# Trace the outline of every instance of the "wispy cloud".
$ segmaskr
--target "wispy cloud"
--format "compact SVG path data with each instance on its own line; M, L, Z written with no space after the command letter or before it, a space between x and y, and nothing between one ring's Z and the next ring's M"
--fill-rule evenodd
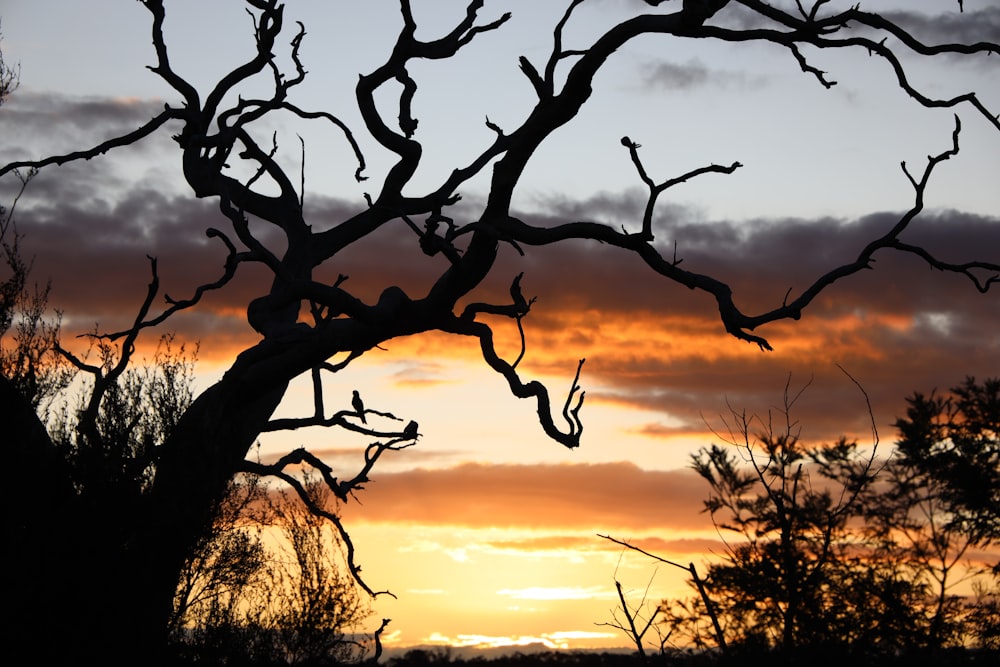
M475 527L499 527L581 529L595 532L610 527L649 531L665 528L693 530L711 528L701 511L705 490L703 481L692 471L647 471L631 463L560 465L491 465L468 463L445 469L422 469L377 475L378 493L366 494L363 506L346 505L343 512L351 521L449 525Z
M457 382L458 380L444 376L445 369L443 365L437 363L422 361L407 362L403 368L393 373L392 380L396 386L411 388L422 388Z
M683 63L671 62L660 62L648 63L644 66L641 74L643 82L647 87L681 91L686 91L709 86L728 88L759 88L767 85L767 78L759 76L753 76L741 71L722 70L710 68L698 59L691 59Z

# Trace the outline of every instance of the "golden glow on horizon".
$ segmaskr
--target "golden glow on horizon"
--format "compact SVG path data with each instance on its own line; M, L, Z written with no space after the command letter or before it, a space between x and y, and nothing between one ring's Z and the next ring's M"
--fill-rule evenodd
M621 547L596 536L592 529L551 531L516 528L474 528L425 524L368 523L350 518L351 533L366 580L380 590L387 587L398 599L380 597L375 603L378 618L393 618L391 643L396 646L432 644L482 648L539 644L552 648L615 648L629 645L625 637L598 624L611 620L611 611L617 604L614 580L621 580L631 601L639 602L645 594L651 603L667 597L688 596L683 571L659 568L646 557L623 553ZM639 540L640 544L667 558L686 559L691 555L660 550L664 544ZM484 635L480 630L487 621L492 632ZM553 532L563 533L562 541L553 538Z
M425 640L427 644L465 648L489 649L494 648L514 648L540 645L552 650L563 650L571 648L572 644L581 640L592 641L609 640L616 637L615 633L601 632L575 631L561 631L550 633L544 633L538 636L496 636L465 634L460 634L452 637L436 632L430 634Z

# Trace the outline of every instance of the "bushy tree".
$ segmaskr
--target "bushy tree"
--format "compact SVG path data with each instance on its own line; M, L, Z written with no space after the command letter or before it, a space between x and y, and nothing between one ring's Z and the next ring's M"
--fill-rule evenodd
M757 644L787 649L855 638L863 629L858 627L848 600L859 583L855 577L876 577L874 571L849 572L857 542L849 523L861 514L861 498L876 476L874 442L865 453L856 442L842 439L830 445L810 446L801 440L801 427L793 420L791 412L798 395L791 396L787 386L782 409L759 419L744 412L731 411L726 445L713 445L694 454L692 466L710 485L710 494L704 505L728 546L721 562L710 564L705 580L711 597L718 604L729 642L736 644ZM672 614L682 632L685 613Z
M1000 542L1000 379L987 379L979 384L970 376L945 395L916 393L907 398L907 414L895 422L899 435L894 453L880 476L882 485L868 503L867 518L869 528L886 557L900 563L908 580L924 584L929 594L921 608L927 620L926 641L933 646L958 643L969 632L965 624L966 601L953 590L968 577L982 573L986 565L980 562L969 568L970 551L987 548ZM991 597L982 589L984 610Z
M907 417L896 422L900 437L889 456L876 458L877 435L871 448L843 439L829 445L807 446L789 415L794 402L787 394L778 420L749 418L745 412L732 411L727 446L713 445L696 453L692 466L709 483L710 493L705 505L727 546L720 560L709 563L703 583L721 621L726 641L741 648L793 652L838 649L869 658L917 649L968 645L997 648L996 564L971 561L972 547L987 548L996 543L994 508L997 476L997 382L989 379L978 385L971 377L945 397L916 395L908 399ZM704 646L715 644L703 596L663 604L664 621L677 640ZM969 582L976 595L957 594L955 584Z
M899 433L893 467L900 472L895 483L901 493L914 493L918 487L924 487L922 498L936 498L942 505L941 513L947 520L947 526L964 534L976 545L1000 541L1000 378L988 378L981 382L969 377L945 395L915 393L907 399L907 415L894 423Z

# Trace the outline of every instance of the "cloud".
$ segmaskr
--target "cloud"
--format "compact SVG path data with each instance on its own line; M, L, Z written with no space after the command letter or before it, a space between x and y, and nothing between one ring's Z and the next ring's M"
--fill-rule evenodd
M718 539L696 538L665 539L657 537L642 537L634 540L627 540L630 544L645 551L661 557L680 556L688 557L693 556L703 557L708 554L724 552L726 547L724 542Z
M565 376L579 358L587 358L583 379L590 403L605 402L660 413L641 431L649 437L678 437L704 429L705 419L725 412L726 403L766 412L791 374L796 384L812 378L826 404L804 409L801 417L819 439L833 439L846 427L861 435L869 431L868 416L858 390L842 375L837 363L856 376L870 394L881 427L900 412L905 393L951 386L967 375L998 375L996 342L984 333L1000 328L995 290L980 295L964 276L932 272L918 257L882 250L870 270L843 279L816 298L798 322L781 322L758 328L777 350L766 355L725 333L712 298L656 275L633 254L614 247L574 242L528 249L526 258L505 247L493 273L469 299L506 303L511 279L522 271L524 293L538 299L524 323L528 351L521 367L528 376ZM51 305L63 311L67 339L80 332L118 330L129 326L151 280L148 255L157 257L162 292L181 299L220 276L226 252L222 243L205 237L205 229L226 225L211 203L142 186L125 190L116 198L76 196L73 179L52 178L22 203L17 216L36 280L52 280ZM657 221L656 233L667 257L676 249L684 269L715 276L733 286L736 302L751 315L779 306L791 288L793 297L827 271L855 257L861 248L897 223L900 214L886 212L851 221L831 218L730 221L692 220L680 208ZM316 274L331 281L341 274L351 276L343 285L372 302L388 284L402 284L413 296L423 295L443 268L443 260L416 252L416 240L401 227L380 230ZM207 363L225 362L259 339L246 323L245 304L268 290L269 275L257 265L244 265L233 282L167 324L183 340L202 341L200 358ZM948 211L932 211L917 218L903 238L931 249L941 260L959 263L975 258L1000 261L1000 219ZM390 342L389 349L404 365L394 371L397 385L429 387L452 381L428 360L437 355L474 357L476 348L437 334ZM558 199L538 202L548 210L523 213L525 221L544 226L581 218L593 207L597 219L635 219L636 196L627 193L571 204ZM346 203L328 199L314 201L316 226L330 226L352 212ZM496 319L498 349L513 360L521 347L516 328L510 320ZM280 243L274 230L257 221L253 228L270 243ZM155 334L139 342L154 344Z
M349 522L439 524L473 527L515 527L519 528L609 530L706 529L711 524L701 511L706 484L691 470L646 471L631 463L563 465L491 465L468 463L451 468L431 470L421 469L385 474L373 474L372 492L364 496L364 506L347 505L342 510Z
M814 386L797 408L815 438L828 441L844 430L864 435L871 429L863 397L836 365L850 371L869 393L879 427L886 431L908 392L952 386L968 373L981 377L1000 375L1000 345L990 333L1000 328L996 289L981 295L964 275L935 273L917 255L880 250L870 269L838 281L815 298L799 320L761 326L754 332L769 338L777 351L766 355L724 332L713 297L656 275L637 255L608 245L576 241L527 249L524 258L505 244L492 273L468 300L506 302L512 278L522 272L524 294L538 299L524 322L527 353L519 369L528 377L564 377L585 356L583 380L590 403L614 404L652 413L643 424L622 430L665 441L700 431L730 405L763 413L774 404L790 374L796 386L813 378ZM208 228L230 229L214 202L195 199L178 184L160 181L158 170L130 172L127 154L122 167L102 159L45 170L31 183L16 212L27 255L34 258L33 278L52 283L51 306L62 310L66 341L98 324L103 331L124 329L131 322L151 280L149 256L156 257L162 292L180 300L222 275L226 246L204 234ZM662 255L681 261L679 267L730 284L737 304L750 315L765 313L805 290L826 273L847 262L899 221L901 213L885 211L860 218L708 220L693 209L672 205L658 208L653 230ZM344 288L372 303L387 285L400 284L415 298L424 295L447 267L447 259L419 253L416 235L402 222L395 220L317 269L316 278L332 282L345 275ZM200 360L223 364L259 339L246 323L245 305L268 290L270 277L259 265L242 265L235 280L165 325L183 340L202 341ZM137 124L160 104L154 101L86 100L27 95L5 106L0 122L5 137L39 132L56 113L79 119L64 131L105 136ZM935 209L918 215L902 238L930 249L943 261L959 263L978 258L1000 264L1000 218ZM636 231L646 197L640 190L624 190L573 201L558 197L539 198L517 216L542 227L585 219ZM397 385L431 387L451 380L429 361L438 355L470 359L479 352L444 335L426 335L390 342ZM313 229L330 229L358 211L358 205L335 197L311 196L305 205ZM513 321L494 318L498 349L513 360L521 343ZM250 227L266 244L281 248L279 230L253 219ZM458 220L475 220L483 203L469 196L456 208ZM4 179L0 192L5 201L12 193L13 179ZM140 150L156 150L163 136L151 139ZM139 345L155 343L154 334Z
M0 127L5 138L4 152L6 160L37 159L49 154L75 151L94 146L108 139L130 133L164 110L164 100L154 99L86 97L72 97L55 94L32 92L26 88L19 88L7 100L0 115ZM127 150L141 150L156 139L147 140Z
M428 644L446 646L459 649L473 649L477 652L471 655L475 658L489 657L489 649L502 649L506 651L517 648L519 654L560 649L568 649L572 640L605 640L619 636L613 633L572 630L543 633L539 636L523 635L497 636L470 634L459 634L450 636L437 632L432 633L422 640Z
M933 15L907 10L894 10L877 12L882 17L896 24L926 44L991 42L1000 43L1000 8L991 6L961 11L955 3L951 3L952 10ZM738 30L773 28L777 25L757 12L738 3L729 3L725 9L716 16L713 23ZM851 22L849 29L868 31L867 27ZM819 14L820 18L840 12L838 7ZM790 9L788 13L799 19L797 11Z
M766 77L751 77L743 72L711 69L697 59L691 59L684 63L664 62L647 63L643 68L642 79L646 87L683 91L709 86L744 88L750 87L759 88L766 84Z
M488 542L488 547L498 550L515 552L521 554L530 554L546 552L559 552L570 551L574 552L591 551L602 546L599 542L595 541L592 535L585 535L548 534L540 537L527 537L519 539L501 540L492 540Z
M895 23L925 43L933 45L944 43L970 43L985 42L1000 43L1000 7L992 6L963 12L954 11L931 15L906 10L881 12L883 17Z
M453 383L460 380L443 376L444 366L438 363L419 361L405 364L403 368L393 374L392 378L395 385L399 387L416 388L421 388Z

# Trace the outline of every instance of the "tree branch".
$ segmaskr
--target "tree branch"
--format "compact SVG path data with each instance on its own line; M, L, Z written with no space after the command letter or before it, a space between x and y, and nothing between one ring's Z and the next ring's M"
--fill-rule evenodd
M51 165L62 165L72 161L89 160L97 156L102 155L115 148L131 145L152 134L169 120L176 119L182 119L186 116L184 111L165 106L165 110L140 127L126 134L108 140L88 149L52 156L37 160L27 160L11 162L0 166L0 177L17 170L25 168L38 169Z

